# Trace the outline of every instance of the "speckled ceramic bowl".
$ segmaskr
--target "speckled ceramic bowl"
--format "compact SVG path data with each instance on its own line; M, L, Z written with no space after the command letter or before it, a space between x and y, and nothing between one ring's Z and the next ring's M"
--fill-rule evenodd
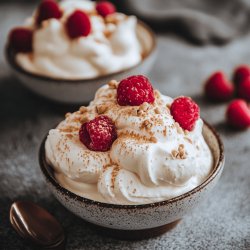
M45 138L41 145L39 156L41 169L49 188L62 205L75 214L92 224L96 225L99 230L111 236L126 239L138 239L152 237L164 233L175 225L184 215L188 213L201 202L214 187L219 179L223 169L224 163L224 151L222 142L219 136L211 126L205 123L203 129L203 135L213 154L214 158L214 168L206 180L200 185L194 189L180 196L164 201L141 205L118 205L102 203L81 197L67 190L61 186L54 177L52 168L46 163L45 156Z
M156 57L156 39L154 34L150 28L139 20L137 27L137 32L140 43L143 49L143 60L131 68L114 73L99 77L90 79L70 80L52 78L30 73L24 70L16 63L14 54L10 47L6 46L6 58L15 76L27 87L34 92L42 96L57 102L76 104L86 103L93 99L94 96L97 89L111 80L120 80L128 76L136 74L146 74L152 66Z

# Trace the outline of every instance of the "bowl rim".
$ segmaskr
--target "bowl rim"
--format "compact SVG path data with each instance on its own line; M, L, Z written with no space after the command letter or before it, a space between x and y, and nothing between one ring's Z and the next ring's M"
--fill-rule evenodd
M146 30L150 36L152 40L152 45L148 52L142 57L142 60L135 65L126 69L123 69L119 71L112 73L107 74L92 78L76 79L71 79L73 80L68 79L52 77L47 76L39 74L32 73L25 70L17 64L17 63L14 56L15 54L13 50L11 48L7 41L5 48L5 55L6 59L10 66L14 68L17 72L21 73L29 77L32 77L36 79L41 80L46 83L54 82L59 83L63 82L64 83L72 83L77 84L84 83L92 81L100 81L105 80L105 79L114 77L119 74L125 74L126 72L131 70L139 66L146 60L156 51L157 43L156 36L152 29L145 23L138 19L137 20L137 24Z
M56 189L58 191L63 195L67 196L71 199L84 203L88 205L94 205L105 208L122 209L143 209L162 206L175 203L176 202L186 198L198 192L207 186L217 175L223 167L225 159L224 146L221 138L213 126L212 126L204 120L203 121L208 129L212 132L216 139L218 143L219 147L219 158L217 163L214 167L212 171L206 180L199 185L193 189L183 194L173 198L167 200L145 204L127 205L116 204L108 203L101 202L82 197L61 186L56 180L56 179L51 176L47 168L49 167L51 168L45 159L45 143L48 133L44 138L40 146L39 153L39 162L40 168L47 182L50 182Z

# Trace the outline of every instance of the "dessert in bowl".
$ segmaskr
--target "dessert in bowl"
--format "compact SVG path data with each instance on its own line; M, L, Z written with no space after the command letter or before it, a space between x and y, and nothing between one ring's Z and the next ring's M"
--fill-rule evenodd
M212 127L203 122L199 115L199 107L191 98L182 96L174 99L163 95L158 91L154 90L148 79L141 75L126 78L119 82L113 80L98 90L93 101L86 107L82 107L77 111L71 114L67 114L65 119L55 129L51 129L40 147L40 166L49 187L58 200L71 211L82 218L94 224L121 232L123 237L136 236L134 229L141 237L157 235L167 229L169 223L173 223L181 218L201 201L214 186L218 180L223 169L224 161L223 146L219 137ZM130 233L124 235L125 231Z
M50 99L61 102L76 103L81 103L89 101L92 99L97 89L103 84L113 79L121 79L136 72L143 73L147 72L151 67L154 61L156 52L155 51L156 43L154 34L148 27L134 16L130 16L117 12L112 4L108 2L97 3L86 0L65 0L57 3L53 0L44 0L31 17L27 19L23 26L14 29L10 32L6 50L6 56L9 63L15 74L21 81L25 85L35 92Z

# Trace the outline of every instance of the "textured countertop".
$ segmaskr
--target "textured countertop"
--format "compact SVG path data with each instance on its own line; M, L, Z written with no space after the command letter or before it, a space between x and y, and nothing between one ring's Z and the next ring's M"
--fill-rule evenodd
M100 236L81 220L74 216L61 206L47 189L41 175L38 164L38 150L40 142L47 131L63 118L66 111L74 110L74 107L60 106L39 98L24 88L12 77L5 62L3 51L7 33L11 26L18 25L35 7L22 1L18 4L0 3L0 249L6 250L12 249L25 250L32 249L23 242L11 228L8 219L8 214L11 203L17 200L31 200L46 208L61 221L67 233L67 249L71 250L82 249L231 249L250 249L250 165L249 161L250 149L250 130L242 132L236 132L227 128L224 123L225 104L210 104L202 99L202 82L213 70L222 69L229 74L238 63L250 63L250 36L245 36L223 47L216 47L212 46L200 47L193 46L172 36L158 35L158 58L149 76L151 80L164 94L172 96L183 95L190 95L200 104L202 115L206 120L215 126L221 135L225 144L226 158L225 169L219 182L213 192L198 208L188 215L171 231L157 238L134 242L120 241Z

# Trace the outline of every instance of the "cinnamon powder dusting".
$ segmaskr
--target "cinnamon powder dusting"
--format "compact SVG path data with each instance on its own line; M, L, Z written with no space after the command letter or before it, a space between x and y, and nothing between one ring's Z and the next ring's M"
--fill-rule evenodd
M116 166L113 170L111 176L112 174L111 179L111 188L113 188L114 190L116 176L117 176L120 169L119 166Z
M187 156L185 151L184 146L183 144L180 144L177 150L172 150L171 155L172 153L173 158L178 159L186 159Z
M119 83L117 83L119 82L115 80L111 80L108 84L109 88L112 89L117 89Z

